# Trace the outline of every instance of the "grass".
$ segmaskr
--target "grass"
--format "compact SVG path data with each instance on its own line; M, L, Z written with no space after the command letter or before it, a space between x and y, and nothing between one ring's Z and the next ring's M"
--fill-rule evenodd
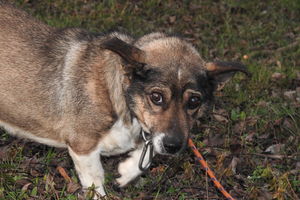
M300 175L299 171L300 151L300 93L288 98L285 94L289 91L295 91L300 85L300 2L296 0L260 1L241 1L227 0L223 1L195 0L190 1L168 0L128 1L107 0L99 2L92 0L76 0L72 1L60 0L47 1L15 0L15 4L51 26L60 27L82 27L94 32L106 32L117 30L128 33L137 37L153 31L160 31L179 34L195 45L206 60L236 60L244 62L253 74L252 79L246 79L241 75L237 75L233 81L229 83L223 91L216 93L216 102L212 117L203 124L197 134L193 135L194 140L225 187L238 199L300 199ZM67 200L83 198L76 188L78 181L71 161L65 150L57 149L10 137L3 130L0 134L0 199L53 199ZM151 171L121 191L115 191L112 185L116 171L109 166L115 166L120 158L112 159L104 158L106 172L106 188L112 199L224 199L206 178L205 174L195 162L192 153L188 151L176 158L156 157ZM56 171L57 165L65 168L75 184L70 186ZM268 154L264 153L266 148L282 145L280 149ZM221 114L227 119L224 123L213 116ZM276 71L283 76L277 79L271 77ZM238 163L233 166L234 157Z

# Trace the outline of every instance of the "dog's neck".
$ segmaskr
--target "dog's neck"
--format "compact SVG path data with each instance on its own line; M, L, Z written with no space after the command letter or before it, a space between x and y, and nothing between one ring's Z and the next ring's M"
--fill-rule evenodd
M107 85L109 92L111 102L115 112L119 118L123 120L125 125L130 125L132 121L133 120L126 102L125 95L126 90L129 85L129 80L124 69L123 62L120 57L116 55L116 54L109 51L108 50L107 54L112 54L109 56L105 56L105 58L110 58L105 60L105 64L104 66L106 67L105 72L106 73L105 77ZM114 33L109 34L109 37L116 37L130 44L131 43L133 42L133 38L130 37L121 33L116 32L112 32Z
M123 68L123 63L120 57L111 51L102 49L99 45L103 39L103 36L97 37L90 36L92 41L84 41L77 40L71 41L65 40L61 41L59 36L54 42L56 45L50 45L50 50L52 46L56 48L54 52L59 52L62 58L51 59L52 63L60 63L60 60L68 60L64 64L65 71L68 69L74 72L75 76L71 79L85 79L77 82L86 82L84 87L87 89L90 99L96 104L101 103L99 104L110 106L117 119L122 119L125 125L130 125L132 120L130 114L125 98L125 91L128 84L127 77ZM89 34L76 29L68 30L68 29L63 32L61 37L67 35L72 31L78 35L83 34ZM116 36L129 42L131 38L127 38L124 36L117 33L113 33L112 36ZM83 60L88 60L90 64L88 66L84 64ZM56 44L59 42L63 42L64 45Z

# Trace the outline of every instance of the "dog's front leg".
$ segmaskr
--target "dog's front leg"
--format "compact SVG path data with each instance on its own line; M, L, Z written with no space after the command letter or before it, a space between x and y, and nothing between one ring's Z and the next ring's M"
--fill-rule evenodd
M72 158L77 172L82 185L83 189L86 189L94 184L97 194L94 198L95 199L97 199L97 195L100 196L105 196L106 194L103 186L104 180L104 172L100 159L100 153L97 151L93 151L88 154L80 155L75 153L69 146L69 149L68 147L69 153Z
M120 163L118 167L118 171L121 176L121 177L116 179L116 180L120 187L122 187L124 186L141 174L142 174L142 172L139 168L139 162L142 152L144 145L139 145L139 147L135 150L130 153L130 157L128 158L124 161ZM148 148L148 149L145 156L144 161L143 163L146 164L149 162L149 158L150 148Z

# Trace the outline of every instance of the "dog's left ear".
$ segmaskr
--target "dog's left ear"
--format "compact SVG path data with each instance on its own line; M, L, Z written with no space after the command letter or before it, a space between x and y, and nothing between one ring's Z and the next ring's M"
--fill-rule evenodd
M208 78L212 80L215 86L216 91L217 90L221 90L225 85L233 76L236 72L241 72L245 73L248 77L251 77L251 74L243 64L235 62L231 62L215 61L216 62L211 62L207 63L206 62L205 69L207 72Z
M116 37L104 41L101 45L101 47L112 51L116 53L120 56L129 64L134 65L132 66L144 65L145 61L145 52L136 47L125 42L121 40Z

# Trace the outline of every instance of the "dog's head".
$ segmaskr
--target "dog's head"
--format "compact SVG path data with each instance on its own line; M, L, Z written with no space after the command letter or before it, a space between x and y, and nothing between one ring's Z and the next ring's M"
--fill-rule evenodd
M146 132L153 138L154 148L157 153L164 154L173 154L178 152L185 147L188 139L190 130L194 123L202 116L213 98L213 91L225 83L232 77L234 73L240 71L249 74L246 68L242 65L238 63L228 62L213 62L205 63L194 47L185 41L177 37L170 37L160 33L155 33L143 37L133 45L128 44L116 38L112 38L103 44L104 47L113 51L120 55L127 63L126 69L129 77L130 83L126 93L126 99L133 116L137 118L143 129Z

